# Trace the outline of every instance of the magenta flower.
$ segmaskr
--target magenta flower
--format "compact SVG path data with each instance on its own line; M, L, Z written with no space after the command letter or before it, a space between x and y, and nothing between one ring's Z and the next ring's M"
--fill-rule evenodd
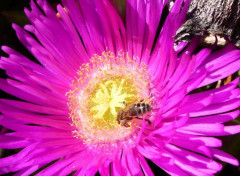
M163 8L170 2L161 0L147 1L126 0L126 26L123 22L111 4L108 0L62 0L62 5L58 5L56 13L46 1L39 0L37 5L31 0L31 10L24 10L32 25L25 25L25 30L14 24L13 27L24 46L35 56L39 63L32 62L21 54L5 46L1 48L10 56L1 58L0 65L10 78L6 79L1 79L0 88L7 93L12 95L22 100L0 99L0 125L9 130L0 135L0 148L11 149L23 148L17 154L0 159L0 174L14 172L18 175L29 175L42 168L38 175L67 175L73 173L77 175L93 175L98 172L102 175L154 175L146 161L146 157L171 175L192 175L201 176L212 175L221 170L220 160L238 166L238 161L233 157L217 148L222 145L220 140L215 137L235 134L240 132L240 126L225 126L224 122L230 121L239 115L238 108L240 104L238 84L238 78L222 87L194 94L193 90L208 85L236 72L240 67L240 51L229 45L221 50L214 52L206 48L194 53L197 46L197 38L180 52L180 45L175 51L173 38L179 26L183 23L190 0L176 0L158 37L158 27Z

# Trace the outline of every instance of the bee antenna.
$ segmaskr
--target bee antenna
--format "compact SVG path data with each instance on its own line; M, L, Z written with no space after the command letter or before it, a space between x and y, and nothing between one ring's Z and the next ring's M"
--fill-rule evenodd
M127 104L124 100L123 103L126 107L127 105Z

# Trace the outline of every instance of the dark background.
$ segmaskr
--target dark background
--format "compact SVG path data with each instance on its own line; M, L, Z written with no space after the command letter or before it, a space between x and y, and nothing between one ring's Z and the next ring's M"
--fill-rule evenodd
M24 13L24 7L29 8L29 0L0 0L0 46L5 45L9 46L14 49L25 55L32 60L36 60L23 46L18 40L15 33L11 26L12 23L15 23L23 27L24 25L29 23ZM235 156L240 160L240 134L232 136L222 137L221 138L223 141L223 146L225 146L221 149ZM238 167L223 163L223 170L216 175L221 176L240 176L240 168ZM159 175L163 176L168 175L149 160L148 162L149 164L155 174L155 175ZM0 148L0 157L8 156L17 152L16 150L3 150L2 152ZM124 8L122 8L122 4L125 4L120 0L112 0L118 3L116 6L120 10L123 15L124 13ZM6 98L13 99L15 98L0 91L0 98ZM55 8L59 0L48 0L52 5ZM228 124L233 125L240 124L239 118ZM5 72L2 70L0 70L0 78L6 78ZM6 54L0 49L0 56L6 56ZM167 15L167 11L165 11L165 16ZM12 175L11 173L7 175ZM124 19L124 14L123 17Z

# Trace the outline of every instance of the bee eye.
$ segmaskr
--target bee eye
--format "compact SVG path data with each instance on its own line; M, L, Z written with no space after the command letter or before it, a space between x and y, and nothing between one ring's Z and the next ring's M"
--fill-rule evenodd
M137 103L137 107L140 107L140 103Z

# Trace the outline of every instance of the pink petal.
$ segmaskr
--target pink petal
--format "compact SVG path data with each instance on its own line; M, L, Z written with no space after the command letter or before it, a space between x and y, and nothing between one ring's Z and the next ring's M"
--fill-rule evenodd
M172 139L170 143L174 145L182 148L185 149L198 153L205 155L209 157L211 157L211 154L208 148L208 147L205 146L198 142L194 141L179 139Z
M66 115L67 113L68 112L60 109L57 109L49 107L37 105L25 102L12 100L4 99L0 99L0 103L1 102L8 105L15 107L13 108L18 108L26 111L30 111L32 112L45 114L58 115ZM57 117L58 119L60 118L58 117Z
M224 135L231 135L235 134L240 133L240 125L235 125L231 126L225 126L224 129Z
M71 163L79 159L81 155L78 153L74 154L69 156L70 157L64 158L49 166L45 169L42 171L37 174L39 175L53 175L60 171L61 170L66 167Z
M20 171L19 171L12 176L29 176L30 175L39 169L43 167L43 165L33 165L35 166L28 167L24 169L23 169Z
M191 125L185 124L187 125L183 127L178 129L177 131L186 131L193 132L193 134L203 134L213 136L219 133L223 132L224 128L224 125L215 123L216 124L201 123L199 124L189 124Z
M181 138L184 142L186 139L190 143L191 141L201 143L203 145L210 147L221 147L222 145L222 141L216 138L210 137L205 137L192 135L188 134L180 133L176 133L176 135L172 138L178 138L180 140Z
M204 81L197 87L201 87L207 85L224 78L234 73L239 70L240 60L236 60L231 63L227 65L220 68L218 68L215 70L211 71Z
M146 161L142 155L140 155L138 156L139 162L140 164L142 169L143 169L144 174L150 176L154 176L153 172L152 171Z
M12 137L3 135L0 135L0 148L5 149L13 149L26 147L32 144L32 141L28 139L24 139L16 137Z
M136 175L140 173L141 171L140 165L139 164L137 160L135 155L131 149L127 154L126 152L126 158L129 170L132 175Z
M166 145L167 149L172 153L173 153L173 157L175 158L174 163L175 163L180 167L181 167L185 170L191 173L191 171L193 175L203 175L216 173L217 171L221 170L222 166L218 163L209 158L190 152L186 150L181 149L171 145Z
M214 96L211 95L203 97L198 97L198 99L193 99L186 102L182 102L184 103L179 107L178 114L183 114L185 113L198 111L205 108L206 107L212 103L213 97Z
M211 148L212 154L213 152L213 157L225 162L229 163L233 165L238 166L239 164L238 160L229 154L226 153L220 150L213 148Z
M222 113L238 108L240 105L240 99L234 99L223 103L215 104L208 106L200 110L194 112L190 112L190 115L191 117L202 116L215 114Z
M191 118L189 119L188 124L192 124L205 123L210 123L208 124L217 123L222 123L233 120L233 119L237 118L239 114L239 110L235 111L222 114L210 116L201 117Z

